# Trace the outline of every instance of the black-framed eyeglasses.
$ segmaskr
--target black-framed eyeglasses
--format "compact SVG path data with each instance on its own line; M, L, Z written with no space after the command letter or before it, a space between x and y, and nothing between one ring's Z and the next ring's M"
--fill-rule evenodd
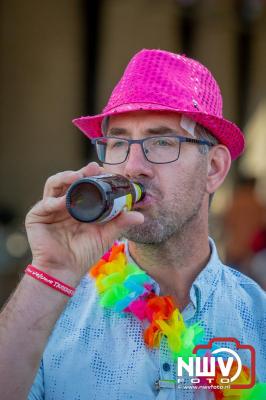
M123 138L111 136L109 137L103 137L92 139L92 143L96 145L97 156L102 163L114 165L116 164L120 164L126 161L132 144L140 144L142 148L144 156L149 162L157 164L171 163L179 159L181 143L184 142L200 145L214 146L215 145L206 140L195 139L176 135L164 135L162 136L157 136L149 137L137 140Z

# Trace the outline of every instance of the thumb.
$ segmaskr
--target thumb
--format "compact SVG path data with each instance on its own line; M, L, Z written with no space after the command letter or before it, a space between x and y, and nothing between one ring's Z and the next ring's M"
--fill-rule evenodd
M144 221L144 216L142 213L135 211L128 211L124 210L117 218L112 221L114 221L116 226L121 229L125 228L129 226L142 224Z
M142 224L144 221L144 216L142 213L135 211L123 211L120 215L109 222L105 225L104 225L102 233L103 239L107 239L107 242L113 241L117 239L120 235L123 229L127 228L131 226L138 225Z

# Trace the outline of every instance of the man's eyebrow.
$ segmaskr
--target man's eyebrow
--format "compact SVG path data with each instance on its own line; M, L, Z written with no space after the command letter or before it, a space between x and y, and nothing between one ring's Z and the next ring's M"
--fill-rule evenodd
M172 134L176 134L178 133L176 129L171 128L168 126L158 126L160 127L153 128L149 128L147 131L148 133L153 134L165 134L169 133Z
M144 133L152 134L154 135L173 134L178 134L178 131L175 129L171 128L168 126L161 126L153 128L148 128ZM106 136L124 136L129 134L129 132L127 129L123 128L113 127L108 131Z
M129 132L125 129L123 128L113 127L115 128L111 128L107 133L106 136L120 136L125 135Z

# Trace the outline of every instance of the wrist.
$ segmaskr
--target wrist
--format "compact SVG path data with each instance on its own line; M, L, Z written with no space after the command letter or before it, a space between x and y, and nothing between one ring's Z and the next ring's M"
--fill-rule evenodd
M35 266L31 264L29 264L26 268L24 272L25 272L25 274L29 276L35 280L38 281L54 290L66 296L71 297L74 295L75 291L75 287L69 285L64 282L63 281L56 278L39 269Z
M59 280L73 287L77 287L82 277L75 272L74 268L68 267L62 265L54 264L49 262L43 261L33 258L32 261L31 265L35 267L42 272L51 276L58 280Z

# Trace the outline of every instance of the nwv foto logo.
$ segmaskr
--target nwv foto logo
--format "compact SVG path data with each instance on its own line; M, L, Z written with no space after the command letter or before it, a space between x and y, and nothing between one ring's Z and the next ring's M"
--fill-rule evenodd
M180 382L180 378L184 376L185 370L191 379L191 383L199 383L201 382L200 378L204 378L209 384L213 383L215 377L219 376L219 384L230 384L231 389L252 388L255 384L255 349L250 345L241 345L237 339L233 338L215 338L210 340L207 345L199 345L194 348L193 353L196 354L200 350L204 350L209 354L202 357L189 357L188 360L183 360L182 356L177 358L177 381ZM243 368L248 368L243 365L241 358L238 353L241 350L245 350L249 352L250 364L250 378L248 383L238 382L236 381L241 375ZM236 348L236 351L224 346L214 350L211 350L215 342L234 343ZM220 354L223 353L223 358Z

